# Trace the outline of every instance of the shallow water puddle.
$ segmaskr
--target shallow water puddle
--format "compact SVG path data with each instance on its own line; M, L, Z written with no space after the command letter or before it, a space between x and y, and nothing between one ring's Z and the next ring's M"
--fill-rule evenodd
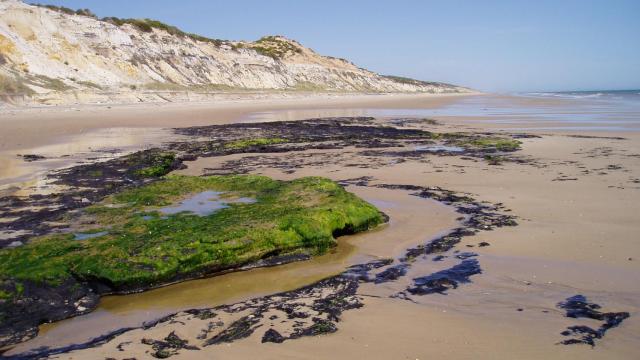
M87 233L75 233L74 236L74 240L80 241L99 237L109 234L108 233L107 231L101 231L103 232Z
M416 151L437 152L463 152L464 150L463 148L455 146L435 145L428 145L424 146L416 146L415 149Z
M166 215L171 215L183 212L189 212L201 216L206 216L225 208L229 208L229 204L240 203L256 203L255 199L243 197L239 198L221 199L220 196L225 192L209 191L204 191L193 196L179 203L179 204L166 207L160 209L160 212Z

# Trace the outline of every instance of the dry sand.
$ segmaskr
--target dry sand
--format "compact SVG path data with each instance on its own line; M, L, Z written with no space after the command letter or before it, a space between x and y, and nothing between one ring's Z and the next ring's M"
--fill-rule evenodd
M636 133L587 133L599 136L623 136L626 140L569 137L563 132L525 140L520 154L528 163L507 163L497 166L453 156L429 156L426 161L390 162L374 169L352 167L345 164L368 160L346 150L339 154L326 151L309 152L308 163L291 174L267 165L257 168L255 172L283 179L319 174L337 180L371 175L376 183L409 184L441 187L459 192L469 192L477 199L506 205L518 218L519 226L481 233L464 239L457 248L467 251L466 245L474 245L484 272L446 296L435 295L419 297L412 302L388 296L408 285L410 278L432 272L437 265L426 263L416 267L402 280L381 286L365 284L357 291L366 306L345 313L335 334L288 341L282 344L260 344L263 329L250 337L230 344L204 347L199 351L182 350L175 359L316 359L364 357L374 359L541 359L636 359L640 354L636 346L640 340L640 282L636 281L640 270L640 207L640 136ZM376 203L392 216L392 226L346 241L353 246L337 267L355 263L365 257L398 256L404 249L453 226L455 215L429 201L410 197L404 191L351 187L352 191ZM582 324L593 326L594 322L566 318L556 304L574 294L584 294L608 311L628 311L632 316L619 327L613 329L593 348L584 345L562 346L560 333L568 326ZM141 338L161 339L173 331L196 346L201 344L195 335L202 324L184 315L184 323L165 323L150 329L129 332L100 347L59 355L59 359L150 358L149 346L141 344ZM242 110L240 106L222 113L199 108L184 122L171 122L175 109L167 109L159 115L147 114L132 122L141 126L183 126L197 124L216 114L222 119L231 114L237 118L256 108ZM358 100L354 105L333 103L327 106L399 108L438 106L457 100L452 98L399 97ZM445 125L433 129L496 128L497 124L484 124L476 118L440 117ZM184 173L201 174L246 154L195 160ZM246 291L245 296L287 289L261 285ZM106 113L113 126L124 126L126 119ZM262 154L266 159L288 156L287 161L295 161L296 154ZM286 266L312 269L319 264L310 261L310 265L295 264ZM218 305L227 299L212 299L210 305ZM489 242L492 246L477 248L481 241ZM239 275L250 283L252 273ZM300 111L312 104L295 104ZM68 120L69 128L78 129L73 120ZM122 352L116 345L129 341ZM255 282L268 281L258 273ZM540 101L540 105L551 106L556 102ZM238 293L228 300L246 298ZM38 142L39 135L33 135L29 141ZM321 267L331 273L336 267ZM116 305L112 309L122 309L126 304ZM94 118L95 127L103 126ZM312 159L323 160L320 166ZM292 105L281 104L278 109Z

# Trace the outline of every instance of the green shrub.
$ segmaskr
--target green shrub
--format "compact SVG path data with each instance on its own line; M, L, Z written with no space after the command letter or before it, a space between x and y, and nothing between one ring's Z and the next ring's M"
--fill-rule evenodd
M249 45L250 48L262 55L277 59L281 59L291 53L302 53L302 48L278 36L265 36Z
M11 78L0 74L0 95L30 95L35 94L33 90L25 84L23 80Z

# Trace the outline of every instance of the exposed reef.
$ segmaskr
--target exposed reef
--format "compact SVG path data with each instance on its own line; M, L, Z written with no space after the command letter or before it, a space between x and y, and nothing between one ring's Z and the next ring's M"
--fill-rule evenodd
M233 270L240 270L306 259L312 254L322 253L336 244L335 236L363 231L382 223L385 219L376 208L361 200L332 181L320 178L303 178L288 182L275 181L261 176L226 176L204 177L171 176L147 185L117 193L73 216L68 216L65 221L74 228L85 226L97 236L81 241L71 233L58 233L39 237L22 247L0 250L0 345L15 343L34 336L37 325L88 312L95 308L99 295L137 292L183 280L211 275ZM227 198L246 196L256 198L255 202L233 203L210 214L199 214L188 210L162 215L163 208L189 195L211 189L224 191Z

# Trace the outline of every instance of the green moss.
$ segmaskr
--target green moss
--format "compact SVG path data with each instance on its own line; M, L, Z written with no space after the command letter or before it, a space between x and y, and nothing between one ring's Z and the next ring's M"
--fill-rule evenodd
M479 137L475 135L467 133L432 133L431 138L438 140L445 140L448 144L471 148L477 148L489 150L494 150L508 152L515 151L520 149L521 142L515 139L504 137L489 136L485 137Z
M57 285L70 278L104 282L120 289L145 287L183 276L232 267L271 255L303 251L322 252L336 243L335 234L363 231L382 222L382 217L376 208L344 190L341 186L327 179L311 177L285 182L259 176L218 176L204 177L170 176L160 181L110 196L101 203L87 208L84 216L93 217L98 228L93 231L108 231L107 235L80 241L73 240L73 234L55 234L34 239L28 244L17 248L0 250L0 281L28 281ZM256 199L255 203L233 204L208 216L199 216L189 213L162 216L158 208L207 190L223 191L226 196L247 196Z
M435 133L431 133L431 137L436 140L444 140L453 141L457 143L458 144L462 145L462 142L467 141L468 141L469 137L469 136L462 133L437 133L433 132Z
M508 152L515 151L520 149L521 142L515 139L498 137L479 137L462 133L434 133L432 138L440 140L446 140L449 144L470 148L478 148L488 150L494 150Z
M173 163L175 162L175 153L161 153L156 155L154 159L152 159L152 165L143 168L135 171L136 175L144 177L159 177L164 175L171 171Z
M281 138L256 138L252 139L240 140L225 144L225 149L231 149L235 150L247 148L253 146L261 146L275 144L284 143L288 140Z
M471 140L469 143L473 146L483 148L494 148L499 151L514 151L519 149L521 142L517 140L513 139L501 138L490 137L486 138L483 138Z

